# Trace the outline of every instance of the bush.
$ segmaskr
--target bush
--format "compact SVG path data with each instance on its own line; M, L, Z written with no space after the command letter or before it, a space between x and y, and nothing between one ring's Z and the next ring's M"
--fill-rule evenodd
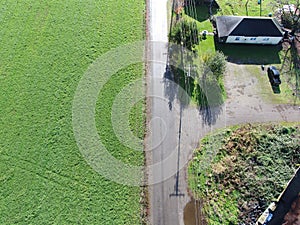
M226 62L227 57L221 52L217 51L214 53L209 53L203 56L202 58L204 62L204 63L207 67L213 74L217 80L225 73L226 67Z
M192 50L194 45L198 45L199 43L199 34L198 30L197 25L195 22L187 21L183 19L180 22L176 23L174 27L173 27L169 36L169 40L177 44L183 44L183 46L190 50Z
M295 30L295 31L300 29L300 25L299 20L297 15L294 15L290 13L283 13L281 17L283 26L286 28L290 29Z
M228 129L214 135L205 137L201 143L200 148L195 151L193 156L193 160L189 165L189 184L195 195L203 201L206 217L209 224L219 225L224 224L255 224L257 219L274 199L278 197L285 187L290 178L294 175L294 171L299 167L300 160L299 125L251 125L249 124L239 127Z

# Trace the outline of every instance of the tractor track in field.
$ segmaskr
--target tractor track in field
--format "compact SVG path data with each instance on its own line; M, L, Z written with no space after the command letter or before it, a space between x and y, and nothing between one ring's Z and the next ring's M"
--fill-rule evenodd
M64 188L69 187L66 189L77 190L81 190L80 186L85 188L89 187L87 185L82 183L78 180L69 176L68 176L61 174L49 169L45 169L45 167L40 166L37 164L28 160L23 159L19 157L18 159L18 163L14 162L13 166L18 168L29 173L35 174L43 179L50 181ZM7 158L7 164L11 164L10 163L12 156L7 155L3 154L4 157ZM76 182L76 185L72 185L71 182ZM15 155L14 158L16 158ZM89 185L92 186L92 184Z

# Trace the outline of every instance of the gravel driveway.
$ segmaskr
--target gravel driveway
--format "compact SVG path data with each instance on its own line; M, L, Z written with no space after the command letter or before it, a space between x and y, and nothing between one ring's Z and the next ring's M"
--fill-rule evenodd
M266 72L259 71L260 65L248 65L229 63L227 65L227 72L225 78L225 84L227 92L227 100L225 105L226 109L226 117L229 124L252 122L286 121L299 121L300 117L300 111L297 105L289 104L272 104L270 101L277 97L273 92L270 85L260 84L264 82L268 84L268 80L266 76ZM263 81L259 80L258 76L262 76ZM282 96L278 96L279 99ZM292 96L291 99L292 104Z

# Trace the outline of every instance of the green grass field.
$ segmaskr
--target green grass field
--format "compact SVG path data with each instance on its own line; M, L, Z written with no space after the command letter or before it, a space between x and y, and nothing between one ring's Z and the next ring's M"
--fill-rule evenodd
M144 39L144 2L135 0L121 1L80 1L76 0L62 1L57 0L41 1L27 0L29 1L0 1L0 40L1 46L0 69L0 113L1 117L0 146L0 224L141 224L140 188L124 186L105 179L93 170L84 160L76 144L72 128L72 101L78 82L88 67L97 57L113 48L139 40ZM130 154L130 163L139 165L143 164L143 156L141 152L134 153L116 141L111 128L110 111L112 100L123 85L142 76L142 65L133 65L126 69L122 70L111 79L100 94L96 110L97 118L102 118L97 125L100 137L106 139L107 148L126 163ZM143 116L136 120L131 121L139 137L143 137ZM139 103L132 115L141 114L143 105Z

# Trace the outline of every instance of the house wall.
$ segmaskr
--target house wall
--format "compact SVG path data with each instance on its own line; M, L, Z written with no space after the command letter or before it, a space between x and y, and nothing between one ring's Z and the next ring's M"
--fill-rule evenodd
M229 36L226 41L226 43L234 43L251 44L270 44L275 45L279 43L282 39L282 37L254 37L236 36Z

